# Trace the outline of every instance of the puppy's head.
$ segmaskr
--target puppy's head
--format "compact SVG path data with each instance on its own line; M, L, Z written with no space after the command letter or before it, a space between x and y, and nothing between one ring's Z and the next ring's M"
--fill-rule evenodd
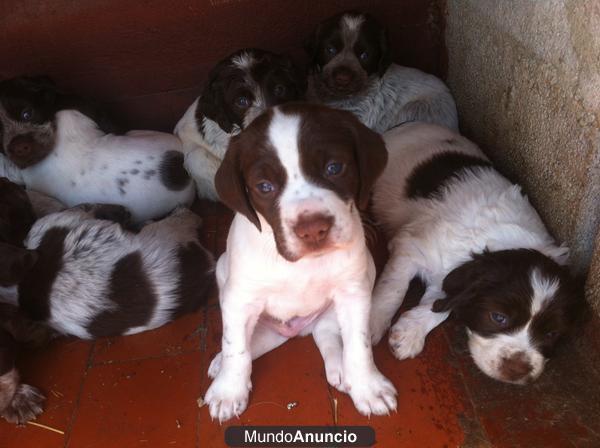
M351 113L303 103L291 103L274 108L259 117L240 134L232 139L224 160L215 177L216 189L222 201L231 208L247 217L260 230L262 221L272 227L278 252L289 261L295 261L305 256L314 255L346 246L356 238L363 238L357 207L365 208L374 182L385 167L387 154L382 138L359 122Z
M443 288L448 298L434 302L433 311L452 311L468 329L470 352L477 366L490 377L506 382L524 384L536 379L542 373L545 364L559 341L579 324L585 305L583 295L577 288L566 269L538 251L522 249L493 252L484 252L450 272L443 282Z
M301 99L305 89L303 77L290 59L285 56L258 49L244 49L233 54L218 63L209 74L209 79L199 100L195 118L201 123L203 116L213 120L226 132L232 133L236 128L240 129L245 127L257 116L269 107L286 102Z
M23 279L27 273L37 261L38 257L37 252L0 242L0 286L7 287L18 285Z
M56 87L48 77L19 77L0 82L0 149L17 167L24 169L41 161L51 152L54 146L56 136L55 115L57 110L58 94Z
M35 215L30 201L23 187L13 183L5 178L0 178L0 242L21 246L31 227L35 221Z
M344 12L328 19L319 24L305 42L305 48L310 58L311 72L309 79L313 91L322 101L342 99L358 93L363 90L374 77L383 75L391 63L388 37L386 31L379 22L370 15L356 12Z

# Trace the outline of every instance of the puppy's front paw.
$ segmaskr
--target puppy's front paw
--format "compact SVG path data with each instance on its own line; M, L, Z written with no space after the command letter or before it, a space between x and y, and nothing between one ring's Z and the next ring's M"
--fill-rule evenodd
M29 421L34 419L43 412L43 405L45 401L45 397L37 388L24 384L20 384L12 399L12 400L0 415L5 418L8 422L18 424L24 424Z
M379 371L375 370L366 376L354 376L353 381L347 383L348 392L353 400L355 406L360 413L367 416L373 414L380 415L389 414L390 411L395 411L397 406L396 394L396 390L390 381L382 375Z
M425 342L426 334L423 330L423 326L419 322L400 318L390 331L389 340L390 348L395 357L401 360L414 357L421 353Z
M213 419L217 418L221 422L228 420L239 415L246 409L251 385L249 381L245 382L238 379L231 379L219 374L213 382L206 393L204 400L208 406L210 414Z
M216 378L219 373L221 369L221 367L222 355L220 351L213 359L208 369L208 376L211 378Z

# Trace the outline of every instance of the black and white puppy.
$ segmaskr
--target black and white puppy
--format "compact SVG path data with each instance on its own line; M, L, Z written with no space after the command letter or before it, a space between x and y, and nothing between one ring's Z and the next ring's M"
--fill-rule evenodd
M569 249L556 243L519 187L500 175L476 145L448 129L428 124L409 123L389 132L384 137L389 153L389 164L374 188L373 210L376 217L391 237L389 244L390 258L374 290L371 324L373 340L378 341L388 327L413 278L420 277L427 287L419 305L402 314L390 331L389 342L394 355L400 359L414 357L422 351L427 334L447 318L451 311L467 328L470 352L477 366L490 377L507 382L524 384L539 377L557 342L578 324L585 299L578 292L566 266Z
M159 327L183 314L194 310L203 304L214 283L214 264L212 255L201 246L198 237L201 221L197 215L185 208L179 208L162 220L146 225L136 234L124 230L121 224L129 219L129 215L123 207L114 205L81 206L49 215L35 222L25 241L25 248L0 242L0 291L5 301L18 305L25 315L35 321L43 322L60 333L77 336L85 339L136 333Z
M111 134L114 129L93 107L60 93L52 83L45 78L16 78L0 82L0 149L19 170L20 180L27 188L52 196L70 207L83 203L107 203L124 205L130 211L135 222L141 222L166 215L177 206L190 204L194 197L193 183L183 167L184 157L180 140L171 134L148 131L133 131L123 135Z
M388 35L385 29L372 15L355 12L343 12L320 23L305 42L305 47L310 59L307 99L352 112L369 128L382 133L401 123L412 121L421 121L438 124L458 130L458 121L455 103L448 89L440 79L416 69L402 66L391 63Z
M224 157L230 138L244 128L257 116L271 106L302 98L305 90L305 78L288 57L257 49L243 49L232 54L218 63L209 74L209 78L200 97L191 105L175 127L175 134L182 140L186 157L185 166L196 182L198 195L212 200L219 200L214 185L214 177Z
M251 385L252 360L275 348L294 336L312 334L324 360L328 383L351 396L357 409L364 414L385 414L396 408L395 389L374 365L369 334L369 312L375 275L373 260L367 248L359 211L367 205L372 185L385 166L386 151L381 137L364 126L350 113L310 104L290 103L269 110L233 139L216 177L216 187L223 202L237 212L229 231L226 251L216 264L223 324L222 352L212 362L208 374L215 379L204 396L212 417L223 421L238 415L246 409Z
M34 419L43 411L44 395L35 387L22 383L16 365L17 342L14 336L20 336L22 332L16 331L19 327L23 327L25 323L15 306L0 303L0 415L11 423L22 424ZM0 244L5 243L14 246L22 246L23 242L35 220L35 214L23 188L11 182L7 178L0 178ZM0 285L0 302L4 300L3 285Z

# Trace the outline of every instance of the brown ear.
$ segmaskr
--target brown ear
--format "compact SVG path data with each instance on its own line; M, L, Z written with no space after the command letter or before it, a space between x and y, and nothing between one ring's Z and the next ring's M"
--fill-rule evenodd
M355 141L355 155L359 169L360 185L358 194L356 200L358 208L364 210L367 208L372 188L376 180L382 173L387 163L388 156L384 141L379 134L371 130L361 123L355 118L352 123Z
M36 251L26 249L4 243L0 243L0 286L14 286L21 282L25 275L33 266L38 259L38 255Z
M241 167L240 158L243 142L239 134L231 139L224 159L219 168L215 176L215 184L216 190L222 202L234 211L242 214L252 222L260 231L261 227L258 216L250 201L247 190Z

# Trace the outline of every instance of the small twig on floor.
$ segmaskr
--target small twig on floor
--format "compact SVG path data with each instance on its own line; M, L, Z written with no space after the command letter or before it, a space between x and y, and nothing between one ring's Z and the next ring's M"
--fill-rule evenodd
M334 416L334 425L337 425L338 423L338 403L337 398L334 397L332 400L333 400Z
M176 426L179 430L181 428L181 424L179 420L177 418L176 421Z
M62 398L64 395L60 392L52 390L51 391L50 391L52 394L53 395L58 398Z
M66 434L64 432L64 431L51 427L38 423L30 421L28 421L27 424L45 429L62 435Z
M205 404L203 397L202 396L197 399L197 404L199 408L203 407Z

